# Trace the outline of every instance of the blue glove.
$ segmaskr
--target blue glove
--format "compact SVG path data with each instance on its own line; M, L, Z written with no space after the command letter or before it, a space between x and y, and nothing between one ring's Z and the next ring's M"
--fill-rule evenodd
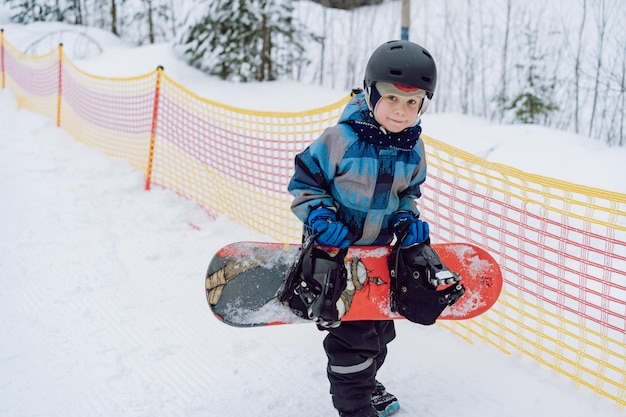
M404 248L426 241L429 237L429 224L415 217L412 213L404 211L400 211L395 213L391 220L392 229L397 239L403 238L402 237L405 232L406 236L400 246Z
M335 212L327 208L321 207L312 211L309 216L307 222L311 229L313 234L321 233L317 236L316 241L320 244L335 247L342 249L347 247L350 245L352 237L348 228L341 222L336 220L336 216Z

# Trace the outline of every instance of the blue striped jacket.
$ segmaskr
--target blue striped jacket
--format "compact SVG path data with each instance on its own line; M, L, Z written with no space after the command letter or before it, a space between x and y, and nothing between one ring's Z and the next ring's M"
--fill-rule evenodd
M311 210L321 207L328 207L336 211L338 220L342 221L356 238L355 245L374 245L391 243L393 236L389 222L394 213L401 210L420 215L415 201L421 196L420 185L426 180L426 164L423 140L419 138L421 131L419 124L396 134L387 134L371 116L362 93L354 96L347 105L340 117L338 124L325 130L320 137L295 158L295 172L287 188L294 198L291 208L294 214L305 224ZM402 142L401 148L394 145Z

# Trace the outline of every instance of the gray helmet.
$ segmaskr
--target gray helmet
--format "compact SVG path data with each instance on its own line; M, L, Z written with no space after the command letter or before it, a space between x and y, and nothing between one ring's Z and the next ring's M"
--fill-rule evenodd
M428 99L432 99L436 87L437 75L436 65L432 56L425 48L406 40L393 40L385 43L377 48L372 54L367 64L364 79L364 87L366 91L370 90L374 82L386 82L400 84L426 90Z

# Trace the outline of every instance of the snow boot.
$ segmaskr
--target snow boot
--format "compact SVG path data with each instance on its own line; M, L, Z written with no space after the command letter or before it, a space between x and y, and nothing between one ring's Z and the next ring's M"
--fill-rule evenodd
M373 406L368 406L370 407L365 407L357 410L349 411L339 411L339 416L342 417L379 417L381 416Z
M380 382L376 381L376 388L372 394L371 405L375 408L378 413L378 417L385 417L390 416L396 412L399 408L399 403L396 397L392 394L387 392L384 386Z

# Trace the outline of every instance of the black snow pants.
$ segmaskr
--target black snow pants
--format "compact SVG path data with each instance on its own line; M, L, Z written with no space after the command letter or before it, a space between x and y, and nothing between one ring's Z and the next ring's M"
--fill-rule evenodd
M375 388L376 373L383 363L387 353L387 344L395 338L395 329L393 321L350 321L342 322L340 326L334 329L328 329L328 333L324 341L324 348L328 358L327 374L331 386L330 391L335 408L344 411L356 410L370 405L371 395Z

